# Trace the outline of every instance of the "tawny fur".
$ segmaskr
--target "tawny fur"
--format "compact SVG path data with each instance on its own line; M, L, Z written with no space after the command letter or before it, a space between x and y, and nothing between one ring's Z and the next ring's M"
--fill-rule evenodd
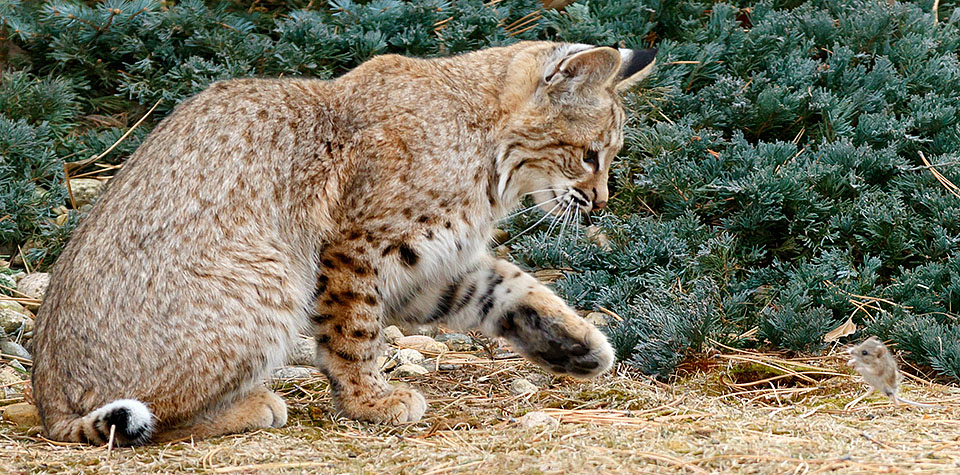
M392 56L376 57L335 81L242 79L217 83L177 107L133 154L76 232L54 268L51 284L37 319L33 380L35 397L48 435L59 440L105 443L111 424L119 431L116 442L123 444L215 435L284 424L287 415L282 401L263 387L264 378L281 363L297 332L308 328L317 335L319 368L328 376L337 407L349 417L378 422L418 421L427 404L414 389L389 386L373 361L383 351L379 328L393 321L482 329L487 335L505 337L524 355L554 372L589 378L611 367L614 353L603 334L577 316L561 299L514 265L488 256L491 225L531 193L544 210L588 212L606 204L608 166L622 144L623 111L616 94L650 72L654 53L554 43L522 43L444 59L423 60Z

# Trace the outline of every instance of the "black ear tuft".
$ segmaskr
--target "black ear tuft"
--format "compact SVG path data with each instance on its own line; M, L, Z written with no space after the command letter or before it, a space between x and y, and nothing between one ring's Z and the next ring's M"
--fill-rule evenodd
M617 76L617 90L623 90L633 85L648 76L654 67L658 50L654 48L643 50L619 49L621 56L621 66Z

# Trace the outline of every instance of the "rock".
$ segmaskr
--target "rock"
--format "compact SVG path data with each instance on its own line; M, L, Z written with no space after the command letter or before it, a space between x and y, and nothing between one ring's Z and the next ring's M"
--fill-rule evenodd
M25 378L29 376L29 372L20 362L16 360L11 360L7 365L20 373Z
M589 240L604 250L608 252L612 250L609 238L595 225L591 225L586 228L585 233Z
M551 381L551 377L545 374L541 373L530 373L524 378L526 379L537 387L540 388L546 388L550 386Z
M10 300L0 300L0 310L5 309L11 310L24 315L28 315L28 311L20 303Z
M11 398L20 396L23 392L26 383L23 381L28 377L25 372L20 371L11 365L0 367L0 398Z
M19 383L25 379L20 376L24 374L13 367L9 365L4 365L6 366L0 367L0 385L5 387L9 385L13 385Z
M280 367L274 371L273 376L274 379L308 379L314 377L314 373L310 368L299 366Z
M436 353L442 353L447 351L447 346L442 343L440 343L428 336L420 335L413 335L400 338L398 338L395 343L402 348L410 348L425 352Z
M72 193L74 206L78 209L87 204L92 204L104 189L105 182L96 179L86 178L77 178L69 180L70 188Z
M397 359L385 356L380 356L376 358L376 362L381 371L389 371L397 366Z
M21 358L28 360L32 360L31 355L27 352L25 348L19 344L11 341L6 340L2 340L0 343L0 353Z
M7 308L0 308L0 333L14 334L15 332L19 331L21 327L24 327L24 331L29 331L33 329L33 320L27 316L23 314Z
M424 355L415 349L409 348L405 348L398 350L394 357L399 365L412 364L422 364L425 359Z
M390 325L383 329L381 332L385 341L388 343L395 343L399 339L404 337L404 335L398 327L394 325Z
M501 229L497 228L492 231L491 239L497 244L501 245L506 242L509 238L509 233Z
M391 374L395 375L398 377L409 377L423 375L430 373L426 368L417 364L403 364L394 369Z
M436 336L436 341L443 343L452 351L465 352L476 351L482 348L475 342L473 338L467 335L456 333L447 333Z
M34 272L23 277L18 283L17 290L30 298L38 299L42 299L49 285L50 277L49 273Z
M314 339L298 337L294 344L289 351L286 360L286 364L293 366L311 366L315 364L315 357L316 343Z
M517 378L512 381L510 387L510 392L515 395L520 395L533 394L538 392L538 387L526 379L522 378Z
M41 422L39 415L35 406L28 403L18 403L3 407L0 415L5 420L19 426L28 427L39 426Z
M587 322L591 323L596 326L607 326L608 322L607 318L605 314L600 312L589 312L584 318Z
M542 426L546 426L551 430L556 430L559 426L559 421L546 413L539 411L532 411L519 418L518 423L525 428L530 428Z

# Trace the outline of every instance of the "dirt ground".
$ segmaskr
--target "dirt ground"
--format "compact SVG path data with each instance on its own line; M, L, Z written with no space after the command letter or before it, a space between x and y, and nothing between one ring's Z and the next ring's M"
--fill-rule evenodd
M844 367L841 355L800 359L728 349L687 365L669 385L630 373L623 368L591 382L548 376L516 356L493 360L482 354L447 353L439 356L447 369L400 380L422 390L431 406L421 422L389 427L336 418L324 378L314 371L313 377L272 382L290 404L290 421L286 427L200 441L184 441L165 445L120 449L57 443L42 439L38 430L0 422L0 473L82 473L425 473L806 473L827 472L850 473L960 473L960 389L911 378L900 392L914 401L938 401L943 408L894 407L885 397L870 397L846 412L842 407L865 389L860 379ZM530 411L544 411L560 423L524 428L517 420ZM520 376L539 384L539 392L512 396L509 384Z

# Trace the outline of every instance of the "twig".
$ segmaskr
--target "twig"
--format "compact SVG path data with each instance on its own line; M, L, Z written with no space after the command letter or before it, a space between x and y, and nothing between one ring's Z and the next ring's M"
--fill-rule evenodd
M106 150L99 154L87 159L75 162L70 162L64 164L66 170L71 171L76 170L101 159L109 153L131 134L158 106L163 101L160 99L125 133Z

